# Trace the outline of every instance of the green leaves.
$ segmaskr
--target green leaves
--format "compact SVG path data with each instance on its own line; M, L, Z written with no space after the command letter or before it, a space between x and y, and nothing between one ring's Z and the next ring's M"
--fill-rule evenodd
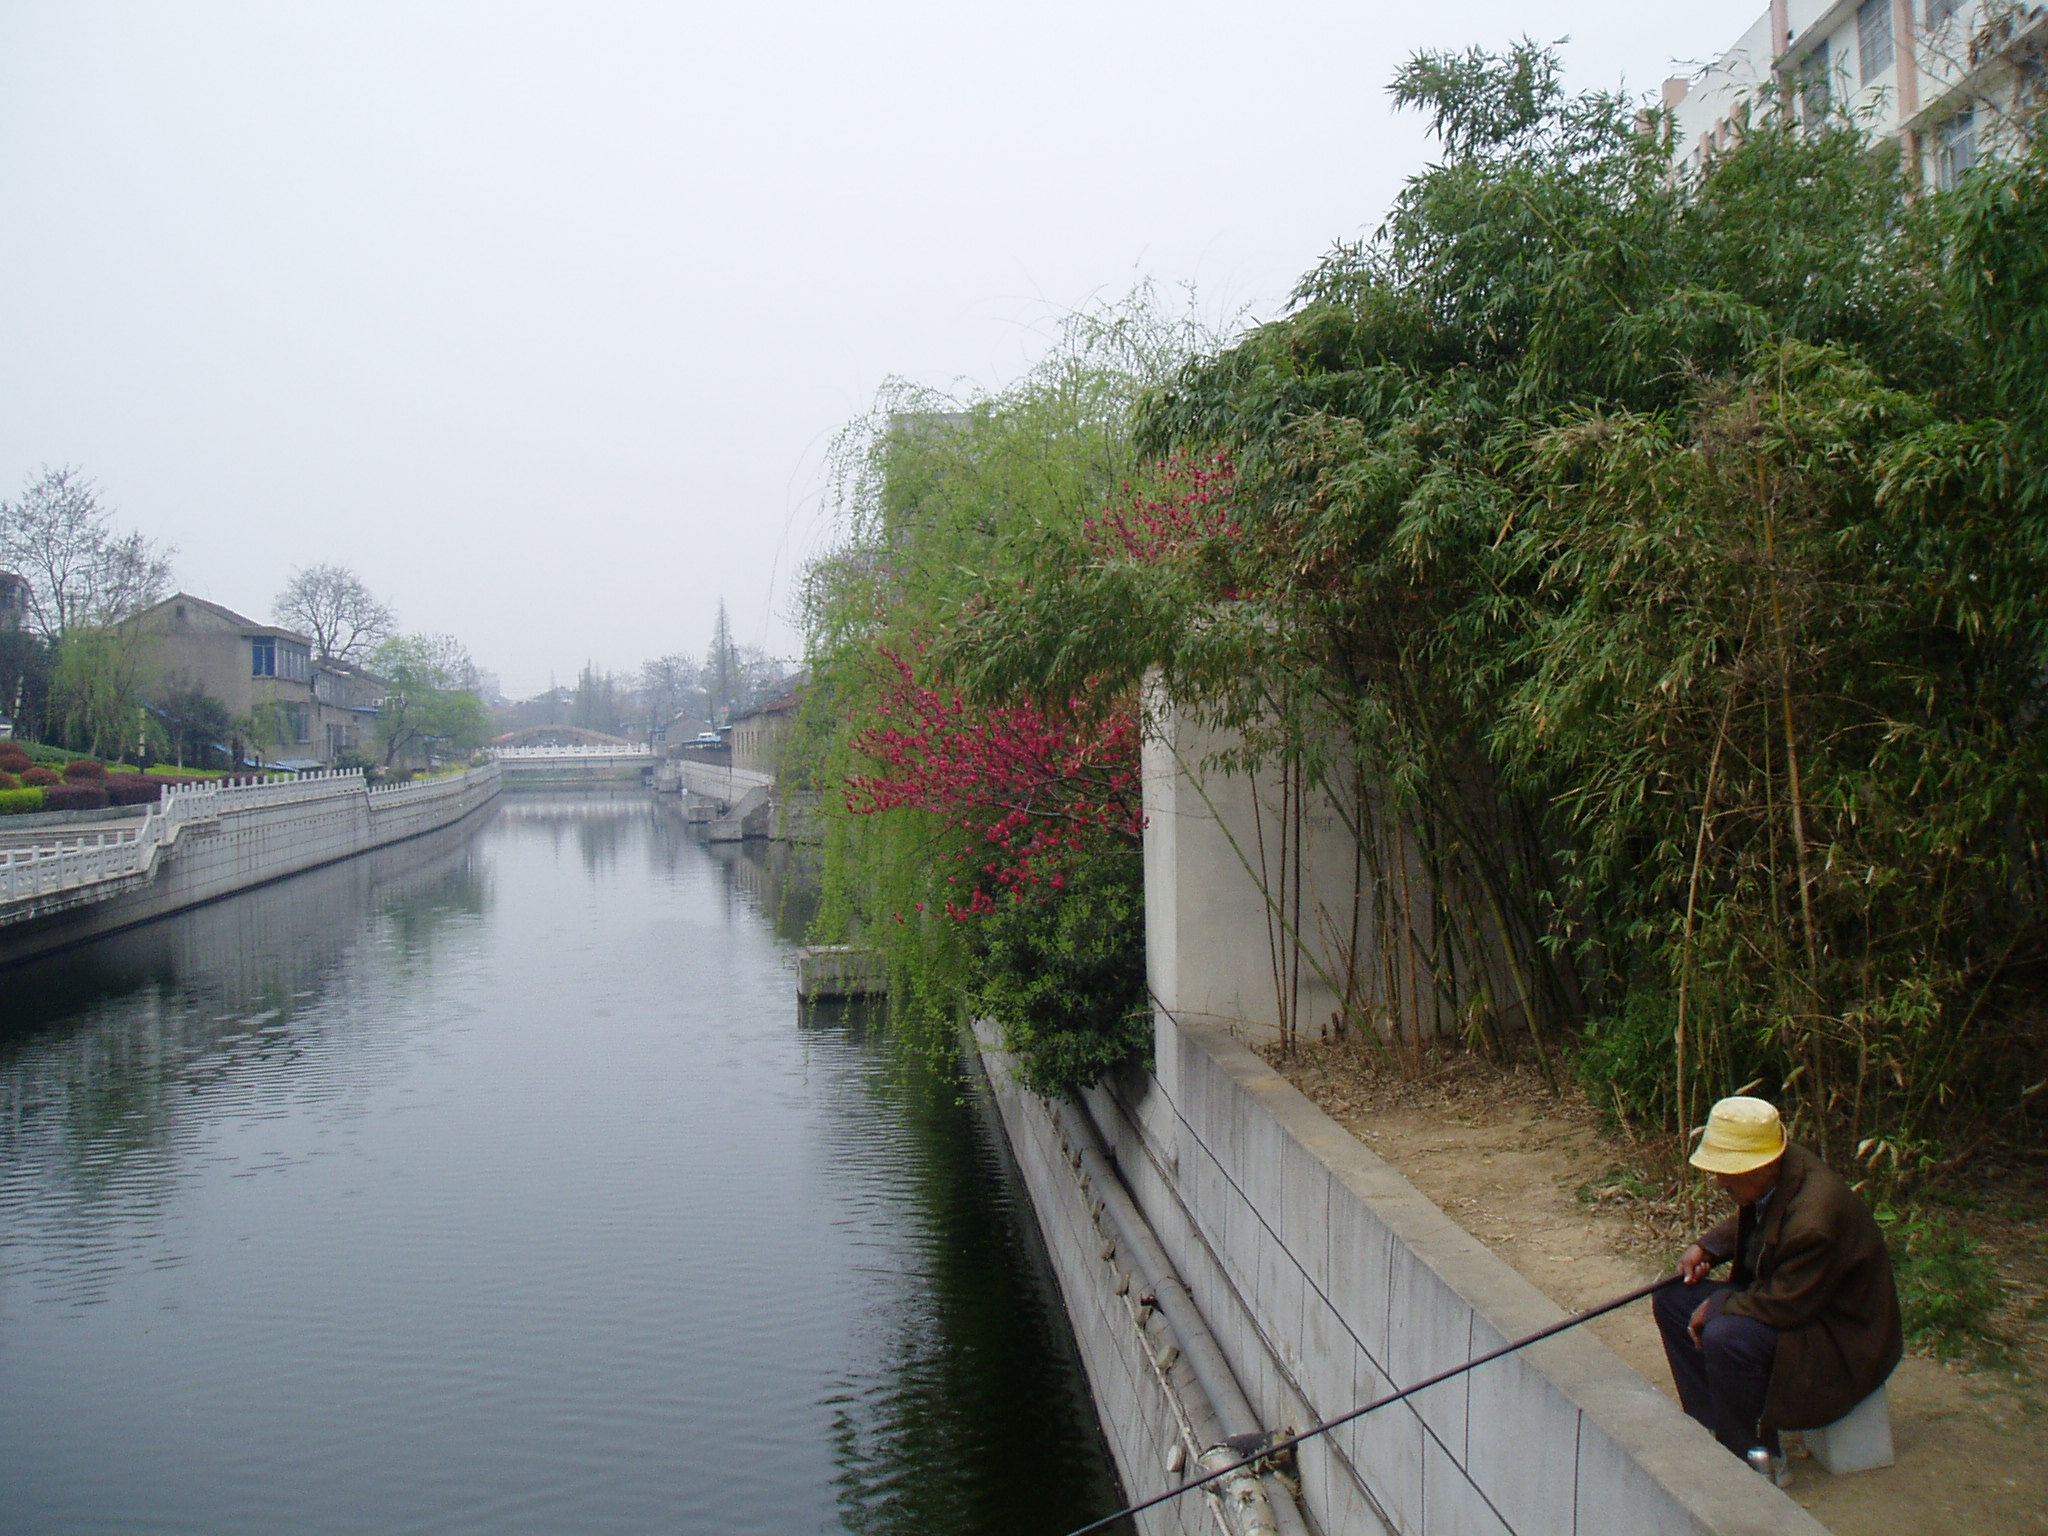
M1419 55L1395 79L1395 100L1427 113L1445 157L1409 182L1376 240L1336 250L1301 282L1294 312L1184 366L1139 401L1138 442L1147 454L1229 452L1236 465L1231 532L1163 562L1107 558L1072 527L1047 529L1025 586L985 580L941 649L946 667L982 698L1160 673L1179 707L1243 735L1233 762L1297 764L1315 781L1374 785L1373 820L1358 826L1364 868L1402 846L1426 851L1428 901L1450 926L1499 934L1536 1020L1594 1014L1588 1057L1631 1114L1681 1121L1710 1094L1764 1074L1799 1101L1809 1135L1956 1114L1956 1076L1996 1077L1990 1014L2007 1005L2006 961L2038 947L2044 866L2027 828L2048 811L2042 692L2048 646L2048 522L2041 521L2048 390L2048 160L1981 169L1952 198L1926 196L1850 122L1803 128L1771 97L1751 105L1737 141L1692 181L1671 177L1668 142L1618 97L1564 94L1551 55L1524 42L1507 51ZM1485 1003L1452 958L1430 957L1454 1010ZM1407 950L1403 914L1376 896L1382 951Z

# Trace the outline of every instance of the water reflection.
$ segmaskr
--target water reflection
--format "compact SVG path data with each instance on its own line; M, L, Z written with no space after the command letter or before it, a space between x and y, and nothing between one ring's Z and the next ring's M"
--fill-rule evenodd
M651 797L583 792L507 795L485 820L272 886L5 975L0 1090L0 1531L604 1533L1059 1532L1116 1502L1101 1447L990 1129L967 1082L894 1052L868 1019L823 1014L798 1027L787 942L808 922L803 859L756 848L707 849Z
M792 944L808 943L821 901L816 850L798 845L757 840L752 842L703 844L708 855L725 866L734 887L771 924L776 934ZM679 810L668 817L676 828L684 825ZM694 838L700 833L684 833Z
M348 1006L364 945L377 946L399 985L431 968L439 941L452 929L482 919L490 903L489 882L472 853L474 834L491 813L486 809L463 823L12 969L1 982L8 1004L0 1024L0 1168L67 1172L77 1198L88 1203L114 1180L152 1179L152 1171L129 1155L169 1149L181 1107L229 1083L249 1102L303 1087L309 1057L334 1047L338 1014L351 1018L342 1034L375 1030L379 1009Z
M849 1223L886 1208L891 1239L861 1267L862 1370L837 1379L830 1397L842 1528L875 1536L968 1531L1034 1536L1080 1527L1122 1502L1102 1452L1045 1460L1016 1450L1044 1440L1047 1416L1081 1427L1093 1423L1049 1270L984 1087L956 1062L933 1062L925 1052L892 1049L877 1005L824 1003L806 1011L807 1028L854 1044L865 1063L831 1099L829 1144ZM973 1476L934 1477L934 1467L974 1468Z
M602 783L567 788L514 786L499 798L500 815L524 828L541 829L554 847L574 846L585 874L594 877L616 870L621 853L630 839L644 835L645 827L655 819L650 794L637 786Z

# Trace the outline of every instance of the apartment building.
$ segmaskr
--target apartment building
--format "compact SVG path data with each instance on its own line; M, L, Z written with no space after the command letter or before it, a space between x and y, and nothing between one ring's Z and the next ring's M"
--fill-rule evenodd
M253 720L262 714L273 740L260 748L265 761L272 767L303 768L328 765L345 752L369 752L373 747L381 684L373 675L346 663L314 657L311 639L287 628L260 623L223 606L181 591L123 622L141 632L146 646L145 693L194 688L219 701L232 719Z
M1676 158L1694 171L1739 137L1752 100L1767 87L1785 90L1796 109L1810 121L1844 108L1881 141L1895 142L1927 184L1945 189L1982 157L2009 152L2023 139L2020 125L2039 109L2048 80L2048 6L1997 0L1774 0L1729 51L1697 77L1666 80L1662 101L1674 118Z

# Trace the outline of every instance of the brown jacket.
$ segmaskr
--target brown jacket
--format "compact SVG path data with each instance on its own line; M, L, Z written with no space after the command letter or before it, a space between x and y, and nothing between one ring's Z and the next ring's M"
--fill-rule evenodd
M1779 1339L1762 1419L1766 1428L1800 1429L1824 1426L1840 1418L1884 1382L1902 1355L1902 1325L1889 1256L1881 1229L1858 1195L1816 1156L1795 1142L1786 1148L1776 1187L1763 1214L1761 1242L1753 1273L1739 1261L1757 1219L1754 1206L1744 1207L1701 1237L1700 1244L1714 1259L1736 1258L1733 1280L1742 1289L1725 1294L1716 1310L1751 1318L1778 1330Z

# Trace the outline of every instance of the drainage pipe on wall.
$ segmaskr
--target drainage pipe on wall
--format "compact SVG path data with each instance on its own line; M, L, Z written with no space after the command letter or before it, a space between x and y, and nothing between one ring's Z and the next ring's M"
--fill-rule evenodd
M1098 1130L1084 1108L1066 1099L1050 1105L1061 1139L1112 1234L1116 1250L1129 1268L1132 1287L1159 1312L1204 1401L1176 1404L1185 1432L1200 1442L1190 1445L1196 1471L1238 1461L1255 1450L1258 1439L1279 1427L1261 1424L1211 1331L1108 1156ZM1214 1483L1221 1519L1232 1536L1311 1536L1293 1495L1277 1474L1248 1468ZM1162 1389L1173 1394L1164 1369L1154 1358Z

